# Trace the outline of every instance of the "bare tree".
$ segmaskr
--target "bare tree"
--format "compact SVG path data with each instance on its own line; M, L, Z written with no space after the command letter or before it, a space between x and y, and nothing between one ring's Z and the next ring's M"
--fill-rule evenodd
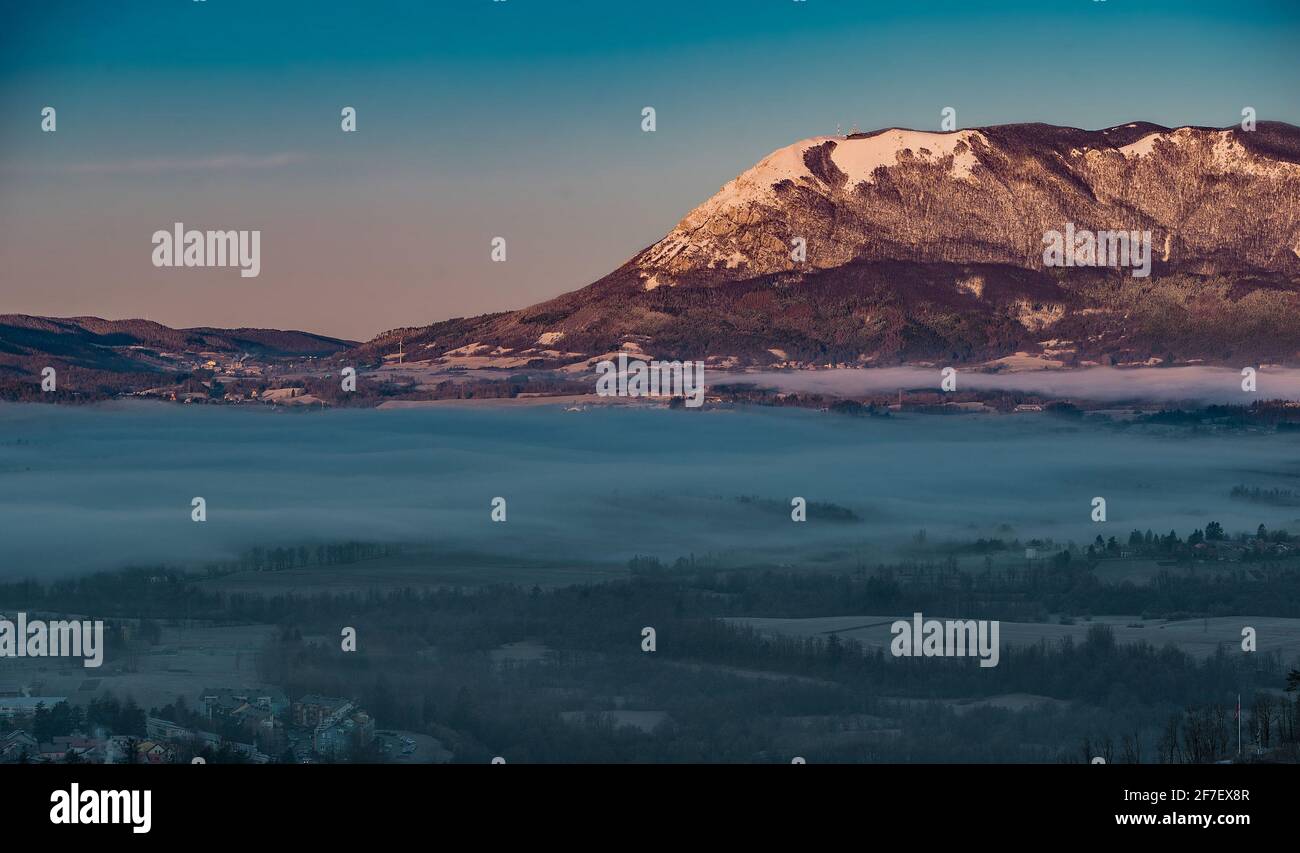
M1142 763L1142 752L1140 736L1140 732L1136 731L1131 735L1124 735L1122 739L1122 759L1124 763L1133 764L1138 764Z
M1273 704L1271 697L1258 693L1252 707L1252 728L1257 743L1263 749L1268 749L1272 740Z
M1159 749L1162 761L1167 764L1181 763L1181 752L1179 748L1180 716L1175 714L1170 716L1160 742Z

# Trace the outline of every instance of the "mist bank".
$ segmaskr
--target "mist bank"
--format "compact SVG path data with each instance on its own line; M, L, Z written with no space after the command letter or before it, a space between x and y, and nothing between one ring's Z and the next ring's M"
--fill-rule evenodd
M1254 366L1256 392L1243 391L1241 369L1204 366L1187 366L1163 368L1126 368L1104 367L1062 370L1050 369L991 373L957 369L957 391L1007 391L1039 394L1068 400L1113 403L1175 403L1248 405L1259 400L1300 400L1300 368ZM810 392L841 396L889 393L902 389L940 390L942 364L931 368L909 366L856 369L798 370L749 372L720 379L716 373L708 380L713 384L751 384L793 392Z
M0 404L0 577L52 577L131 565L187 565L235 559L248 548L353 541L426 544L439 550L505 556L524 566L535 560L622 564L634 556L722 555L753 564L801 567L870 565L906 552L922 529L930 543L1046 538L1087 544L1099 534L1125 539L1132 529L1187 534L1215 519L1230 533L1265 525L1300 532L1300 507L1230 498L1236 486L1300 491L1300 435L1293 433L1208 433L1177 428L1066 421L1046 416L846 418L812 411L748 407L696 411L602 406L575 413L559 407L296 411L135 403L78 407ZM1108 501L1107 523L1091 521L1091 501L1101 495ZM791 521L791 499L808 501L807 522ZM192 498L206 499L207 521L191 521ZM506 499L506 522L491 520L496 497Z

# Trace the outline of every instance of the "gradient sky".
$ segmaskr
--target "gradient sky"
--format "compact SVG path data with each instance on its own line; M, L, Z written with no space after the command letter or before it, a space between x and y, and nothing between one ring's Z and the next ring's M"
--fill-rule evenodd
M1290 0L1071 0L872 3L865 0L449 0L328 2L324 0L134 0L128 3L48 1L5 4L0 29L0 312L147 318L168 324L299 328L363 340L390 328L523 306L586 285L649 245L733 176L776 148L844 126L937 129L942 107L953 106L961 127L1032 120L1096 129L1140 119L1167 125L1232 125L1247 104L1263 119L1300 123L1300 4ZM177 220L197 228L262 229L261 276L242 279L234 269L154 269L149 237ZM498 234L509 240L509 261L491 263L489 241ZM341 133L339 111L346 104L358 110L358 133ZM40 110L58 109L58 132L40 132ZM656 107L658 132L641 133L640 110Z

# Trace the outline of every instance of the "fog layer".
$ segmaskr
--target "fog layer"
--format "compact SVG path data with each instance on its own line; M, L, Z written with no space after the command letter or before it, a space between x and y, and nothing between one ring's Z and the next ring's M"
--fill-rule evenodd
M614 406L568 413L558 407L287 412L267 409L139 404L69 407L0 404L0 575L46 577L133 564L183 564L230 559L247 548L351 540L418 543L529 559L621 562L638 553L666 558L713 553L767 563L876 560L898 553L923 528L930 542L990 536L1090 541L1099 533L1124 539L1133 528L1186 533L1215 519L1231 532L1263 524L1300 531L1300 508L1231 500L1233 485L1300 489L1300 437L1295 434L1207 434L1172 428L1100 426L1045 416L898 416L887 419L854 418L802 410L742 409L720 412ZM811 504L807 523L790 521L790 500L799 495ZM1091 500L1105 496L1110 520L1100 525L1090 521ZM831 521L818 504L837 504L860 519ZM507 523L490 521L491 501L507 498ZM191 522L191 500L206 498L207 522Z

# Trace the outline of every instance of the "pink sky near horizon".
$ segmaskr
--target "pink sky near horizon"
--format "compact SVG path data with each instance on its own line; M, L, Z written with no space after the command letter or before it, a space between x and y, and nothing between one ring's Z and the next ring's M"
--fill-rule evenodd
M149 319L171 326L257 327L295 329L362 341L395 327L424 325L448 318L521 308L590 284L659 237L643 211L588 196L558 217L543 194L501 203L486 195L420 178L397 187L386 181L369 186L346 180L313 185L267 174L272 191L215 185L200 193L171 193L174 183L141 189L123 185L111 171L85 167L70 185L44 188L40 205L13 203L21 194L0 194L0 260L6 285L0 313ZM153 231L170 228L178 220L188 229L261 229L261 271L259 277L242 279L237 268L155 268L151 262ZM498 234L507 238L507 262L492 263L490 240ZM647 235L643 244L627 243L626 232L638 229Z

